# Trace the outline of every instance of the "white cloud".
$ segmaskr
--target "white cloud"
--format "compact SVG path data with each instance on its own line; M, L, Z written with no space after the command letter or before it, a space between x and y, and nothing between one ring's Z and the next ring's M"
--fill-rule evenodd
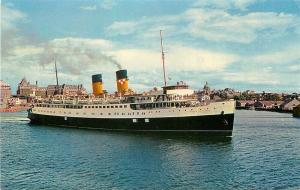
M188 21L188 26L184 29L186 34L188 33L196 37L203 38L213 41L237 42L240 43L251 43L259 36L261 31L266 30L270 30L277 35L280 31L282 36L286 30L295 22L300 19L295 16L290 14L267 12L256 12L250 13L243 15L235 14L231 14L222 10L215 10L193 9L189 9L185 14Z
M42 53L43 49L44 48L34 46L30 45L32 46L27 45L29 46L16 46L13 51L13 54L21 57L24 56L31 55L29 56L36 55Z
M288 66L288 70L291 72L294 72L299 74L300 72L300 61L299 59L297 64L295 64ZM300 75L298 78L300 79Z
M23 41L25 39L20 35L18 33L19 31L16 25L21 22L26 22L27 20L27 16L23 13L17 10L1 5L1 52L2 56L5 56L12 53L11 50L12 52L13 47L17 45Z
M212 9L235 9L246 10L248 6L258 1L256 0L198 0L192 5L195 7L207 8Z
M213 71L220 71L230 64L237 60L237 56L229 54L210 51L175 45L170 48L165 56L166 64L167 68L173 71L200 71L204 72ZM145 71L153 69L161 69L161 55L159 50L156 51L144 49L124 49L120 50L114 51L114 55L125 67L131 70L136 70Z
M102 0L100 6L104 9L110 10L111 9L117 4L115 0Z
M64 37L66 38L61 38L53 39L50 43L58 47L62 47L67 48L71 46L76 46L80 47L81 46L88 46L94 48L111 49L113 46L112 42L104 39L96 39L86 38L82 38Z
M134 33L136 30L137 23L135 22L127 21L129 22L124 21L122 22L115 22L112 24L107 28L107 32L111 35L126 35Z
M177 15L169 15L158 17L144 17L134 21L114 22L106 31L113 35L139 35L138 39L142 39L142 43L147 42L155 37L156 49L146 46L140 47L134 42L130 44L120 44L123 46L117 46L111 41L103 39L79 38L69 37L53 39L42 44L33 44L23 39L26 38L18 33L17 23L26 21L26 15L16 10L7 8L1 24L6 24L2 29L9 38L2 38L2 43L7 43L4 50L9 50L9 54L2 54L1 70L4 74L4 79L18 81L25 75L31 80L44 80L41 84L46 85L55 82L55 77L53 73L53 61L56 56L59 69L60 83L82 83L90 90L90 75L102 72L106 87L110 91L115 91L115 72L119 63L130 72L130 86L141 90L157 84L156 80L161 81L161 56L159 46L159 29L166 29L166 38L179 34L184 35L188 34L196 42L201 38L212 41L225 42L251 43L260 35L260 31L270 30L279 35L284 35L286 30L295 25L299 19L296 15L268 12L237 14L231 13L224 9L213 10L194 8ZM300 77L287 77L278 71L274 72L273 65L278 65L289 74L299 72L299 47L296 42L299 38L294 38L293 45L285 46L281 50L249 56L236 55L225 51L217 51L213 49L196 48L189 45L182 45L180 37L175 42L166 44L166 63L167 73L176 73L176 77L196 83L195 81L203 81L204 75L211 74L210 81L225 80L224 85L238 83L260 85L288 85L292 82L298 81ZM247 59L247 67L241 67L236 71L230 67L245 63ZM264 66L265 70L257 67L260 63ZM189 73L183 76L182 72Z
M132 21L118 21L109 26L107 31L109 35L129 35L133 34L144 37L153 37L154 30L159 31L159 29L168 29L168 33L172 32L178 36L181 35L189 35L195 38L205 39L210 41L225 42L250 43L257 39L258 36L262 35L263 31L267 31L269 38L276 37L284 35L288 29L297 30L294 26L296 22L297 24L300 20L297 16L290 14L270 12L255 12L244 14L230 13L225 10L219 9L215 10L211 9L191 8L180 14L176 15L167 15L159 17L145 17Z
M179 70L188 71L199 71L203 72L216 71L222 71L227 66L237 60L238 57L235 55L224 53L220 53L218 52L199 49L189 47L177 46L172 46L168 52L168 59L170 63L172 70L181 71Z
M1 21L2 27L5 27L5 29L9 29L14 28L15 30L15 24L20 21L25 21L27 17L24 13L15 9L10 8L3 5L1 7Z
M100 39L71 38L61 38L52 40L45 45L43 51L40 56L40 61L42 65L46 65L52 63L55 58L58 63L62 65L64 72L72 74L81 74L83 66L87 70L93 69L97 66L105 68L105 67L110 66L117 68L121 68L120 64L111 56L106 53L113 47L112 43L106 40Z
M159 52L155 52L150 50L136 49L124 49L120 50L116 50L112 52L116 58L121 64L122 62L123 67L129 70L138 71L145 71L149 69L157 69L160 64L160 56Z
M233 73L223 73L223 80L233 82L241 82L246 84L250 84L269 85L278 85L280 84L280 80L278 79L274 73L266 72L258 72L254 70L254 71L239 72Z
M90 6L80 6L81 11L82 10L89 11L93 11L97 10L97 6L96 5L92 5Z
M255 56L249 57L247 61L252 62L264 64L283 64L292 63L292 64L300 61L300 56L299 52L300 48L300 44L298 43L293 44L295 45L286 46L288 47L283 47L279 50L267 53L261 54L259 54Z

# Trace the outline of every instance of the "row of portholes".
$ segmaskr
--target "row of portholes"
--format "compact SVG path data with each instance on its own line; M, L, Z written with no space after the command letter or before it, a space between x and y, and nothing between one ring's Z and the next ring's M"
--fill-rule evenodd
M127 108L127 105L122 106L124 105L118 105L120 106L116 105L114 106L84 106L84 108L97 108L95 109L102 108Z
M55 113L55 111L51 112L53 111L48 111L38 110L38 111L46 113ZM127 114L129 115L135 115L135 112L131 113L133 114L129 113ZM136 115L139 115L140 112L136 112ZM145 112L142 112L141 115L145 115ZM119 113L114 113L114 115L119 115ZM152 110L151 112L148 112L148 114L152 114ZM160 111L155 111L156 113L160 113ZM76 115L79 115L78 111L77 113L76 111ZM178 112L182 111L180 109L179 108ZM93 115L95 115L95 113L90 113ZM122 113L122 115L127 115L124 113ZM64 112L64 114L67 114L67 112ZM68 112L68 114L71 114L71 112ZM83 113L83 115L86 115L86 113ZM103 115L103 113L100 113L100 115ZM111 113L108 113L108 115L111 115ZM186 112L187 110L185 109L184 111ZM192 111L193 111L193 109L189 110ZM214 109L216 109L215 106ZM209 108L206 109L209 110ZM171 110L168 111L171 112ZM173 112L175 111L173 110L172 110ZM61 113L61 111L58 112ZM201 108L200 111L202 110Z
M53 111L49 111L37 110L39 112L47 113L51 113L55 114L57 112ZM71 113L70 111L69 113Z

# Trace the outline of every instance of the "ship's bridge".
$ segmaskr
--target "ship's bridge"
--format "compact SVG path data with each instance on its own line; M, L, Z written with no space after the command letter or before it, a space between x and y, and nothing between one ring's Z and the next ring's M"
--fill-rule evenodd
M188 85L182 81L179 82L178 81L176 85L165 86L161 88L163 88L163 93L165 94L169 94L185 96L189 96L193 94L194 94L194 90L191 89L190 90Z

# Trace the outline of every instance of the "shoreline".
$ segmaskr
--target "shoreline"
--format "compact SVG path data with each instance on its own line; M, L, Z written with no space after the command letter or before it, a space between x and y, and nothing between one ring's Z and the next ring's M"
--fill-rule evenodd
M293 114L293 110L288 110L276 109L272 109L258 108L250 109L252 108L239 107L234 108L237 110L246 110L261 111L266 111L271 112L284 113Z

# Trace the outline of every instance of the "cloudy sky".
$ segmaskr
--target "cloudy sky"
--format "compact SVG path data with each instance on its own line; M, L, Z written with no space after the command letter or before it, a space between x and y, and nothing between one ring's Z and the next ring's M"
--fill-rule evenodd
M128 69L130 85L134 90L141 91L148 90L155 86L163 86L163 77L161 59L159 30L163 30L168 84L173 84L177 81L186 81L193 89L201 89L206 80L215 89L230 87L239 90L253 89L257 91L284 92L300 92L300 0L208 0L190 1L168 0L164 1L156 0L108 0L98 1L84 0L22 0L1 1L1 79L11 84L14 92L18 83L24 76L33 83L37 80L40 86L55 84L54 61L56 59L58 66L59 83L76 84L82 83L90 92L91 86L91 75L102 73L106 89L111 92L115 91L115 72L119 67Z

